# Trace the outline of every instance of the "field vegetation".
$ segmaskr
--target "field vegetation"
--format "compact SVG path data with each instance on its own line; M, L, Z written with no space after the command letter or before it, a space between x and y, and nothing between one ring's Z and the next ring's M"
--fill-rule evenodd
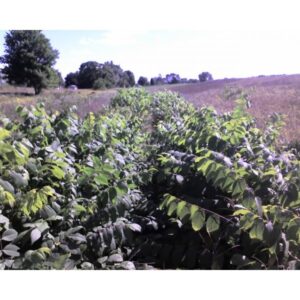
M178 84L149 86L145 89L151 93L168 90L179 94L199 108L205 105L211 105L220 113L231 111L235 105L234 101L242 95L246 97L250 102L249 112L255 117L258 127L263 128L267 117L275 112L284 116L285 125L281 132L280 139L282 143L288 143L300 140L300 75L279 75L275 76L265 76L241 79L228 79L218 80L189 84ZM18 104L27 106L40 102L44 102L47 109L60 110L71 106L75 104L78 108L78 112L80 116L86 115L89 111L98 112L108 105L111 98L117 94L118 88L103 90L81 89L75 92L64 89L50 89L42 91L40 95L34 95L34 90L30 88L13 87L5 85L0 88L0 111L6 115L11 116L15 116L15 108Z
M29 108L23 105L16 107L17 118L2 117L0 131L0 264L1 269L246 269L298 269L300 258L300 193L300 166L298 149L290 149L277 143L282 123L280 115L273 114L260 129L248 110L248 101L246 95L241 95L230 112L220 113L207 106L197 108L178 95L170 92L158 92L152 93L139 89L120 90L106 108L98 114L89 111L83 118L78 115L76 107L72 106L60 112L47 112L41 102Z

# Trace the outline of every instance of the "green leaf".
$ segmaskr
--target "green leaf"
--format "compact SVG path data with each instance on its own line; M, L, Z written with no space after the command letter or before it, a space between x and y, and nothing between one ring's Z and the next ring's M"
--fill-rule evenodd
M184 201L180 201L177 205L176 214L179 216L181 212L185 207L186 206L186 202Z
M185 217L190 215L190 209L186 206L184 206L177 215L181 220L185 219Z
M29 149L25 146L24 145L24 144L19 142L19 143L16 144L17 149L23 154L26 159L28 159L30 154L30 153Z
M281 229L280 225L276 224L274 224L270 221L266 224L265 225L265 229L264 231L263 238L266 244L268 245L270 252L274 254L276 250L276 247L275 247L281 236Z
M216 163L212 160L207 160L202 166L198 168L198 171L201 171L204 175L205 177L207 174L207 172L210 166L214 165Z
M9 191L8 192L13 194L14 192L14 187L7 181L0 179L0 186L2 186L5 191Z
M171 202L169 206L168 205L168 209L167 213L169 217L170 216L175 212L177 208L177 204L175 202Z
M48 196L54 196L55 192L55 191L52 187L48 186L45 186L39 191Z
M38 251L49 255L51 254L51 249L50 249L47 247L42 247L38 249Z
M39 229L35 228L31 231L30 236L31 240L31 244L32 246L35 242L41 238L41 233Z
M210 233L214 232L218 230L220 225L220 220L219 216L218 216L214 214L213 214L211 215L210 215L206 222L206 229L208 233Z
M227 175L227 176L224 181L225 182L220 183L221 188L226 191L230 192L233 184L234 183L234 179L231 176Z
M236 216L248 214L250 211L247 209L239 209L233 213L233 216Z
M191 218L194 214L194 213L198 211L199 209L199 207L198 206L193 204L193 205L190 206L190 210Z
M263 240L263 238L264 228L265 228L263 220L259 219L256 219L254 222L252 229L251 229L249 234L250 236L250 238L254 239Z
M257 217L252 213L248 213L244 215L240 218L240 225L241 229L246 230L250 229L253 226L254 222L254 221Z
M298 217L296 217L289 221L288 226L286 233L288 239L290 240L294 240L296 242L300 242L300 218Z
M53 263L52 267L55 269L60 270L64 269L65 265L65 264L67 260L71 254L69 253L61 255L58 258L57 257Z
M137 232L141 232L142 229L140 225L135 223L130 223L132 224L127 224L127 227L132 231Z
M288 185L287 192L286 190L283 196L283 207L288 207L292 202L296 202L298 199L298 188L295 184L291 183Z
M115 187L110 187L108 191L108 193L110 201L114 204L116 204L117 196L117 191Z
M201 210L197 210L191 215L191 219L192 227L194 231L198 231L201 230L201 229L205 223L205 212Z
M118 196L123 196L121 195L127 194L128 190L128 187L126 183L124 182L118 182L118 183L116 187L117 192Z
M4 204L8 204L11 207L13 207L15 203L15 199L13 195L9 192L5 191L4 193L3 191L4 200Z
M254 208L256 206L255 197L253 190L249 188L246 188L241 199L241 204L245 207L249 209L250 208Z
M39 134L43 132L43 127L41 126L36 126L35 128L31 129L30 133L34 136Z
M1 237L2 240L10 242L16 239L18 235L18 232L16 230L12 229L10 229L6 230L2 235L2 239Z
M7 256L14 257L19 257L20 255L19 251L18 253L19 247L15 246L17 245L11 244L6 245L2 250L4 254L5 253Z
M74 206L75 212L76 210L76 215L80 215L81 213L85 213L86 212L86 208L84 206L77 204Z
M65 173L62 169L57 166L53 166L52 165L51 170L52 175L58 179L63 179L65 175Z
M99 174L101 175L97 175L94 179L95 183L101 186L102 185L108 186L109 184L107 176L103 175L105 174Z
M4 140L6 137L10 136L10 132L7 130L1 127L0 128L0 141Z
M243 179L239 179L237 180L233 183L232 192L232 196L235 197L240 196L245 191L246 187L246 181Z
M123 258L122 255L118 254L113 254L109 256L107 262L112 263L119 263L123 262Z
M172 195L168 194L167 195L165 199L166 201L166 206L169 206L169 204L177 199L177 198Z
M11 171L10 174L11 178L13 179L14 183L17 188L26 187L28 184L28 180L24 178L21 174L17 173L18 172Z

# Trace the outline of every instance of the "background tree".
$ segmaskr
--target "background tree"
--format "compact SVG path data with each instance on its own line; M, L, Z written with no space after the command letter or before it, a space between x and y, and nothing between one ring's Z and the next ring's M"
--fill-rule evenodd
M171 74L167 74L166 77L167 83L171 84L175 84L180 82L180 76L178 74L172 73Z
M162 76L160 75L157 77L155 77L151 78L150 83L152 85L161 85L166 83L166 79L162 78Z
M105 63L101 65L100 78L102 78L104 81L106 89L107 88L112 88L117 86L121 86L122 82L123 75L123 71L121 67L118 65L113 64L113 62L111 61L109 62L105 62Z
M135 84L135 77L132 71L128 70L126 71L125 71L123 75L124 87L133 87Z
M87 61L89 62L82 63L80 66L78 76L78 87L84 89L89 88L93 88L93 86L95 82L99 77L100 79L101 66L102 65L95 61Z
M210 81L208 80L213 80L213 79L212 75L208 72L203 72L197 77L199 77L199 81L201 82Z
M141 76L140 76L138 80L138 84L142 86L150 85L149 84L147 77Z
M65 87L67 87L71 85L75 85L78 86L78 79L79 73L78 71L73 73L72 72L67 74L67 76L65 78Z
M0 62L4 64L5 66L2 71L9 84L24 85L34 88L36 94L40 93L42 89L48 86L51 75L53 75L53 67L59 55L57 50L53 49L49 41L40 30L12 30L6 33L5 38L4 50L5 54L0 58Z

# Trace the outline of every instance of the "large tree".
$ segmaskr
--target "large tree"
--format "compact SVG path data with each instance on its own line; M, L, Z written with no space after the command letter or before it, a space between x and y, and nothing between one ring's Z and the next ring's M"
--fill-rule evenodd
M5 34L5 54L0 58L0 62L4 64L5 66L2 71L9 84L24 85L34 88L36 94L40 93L42 89L47 87L53 75L53 67L59 55L58 51L52 48L50 42L40 30L11 30Z
M99 89L119 87L127 87L135 85L135 81L134 74L128 70L124 72L122 68L118 65L115 65L112 61L108 61L102 64L95 61L89 61L81 64L78 73L70 73L66 78L66 84L77 78L79 88L90 88Z
M100 76L102 65L95 61L87 61L89 62L82 63L80 66L78 76L78 87L84 89L88 89L93 88L93 86L95 82Z

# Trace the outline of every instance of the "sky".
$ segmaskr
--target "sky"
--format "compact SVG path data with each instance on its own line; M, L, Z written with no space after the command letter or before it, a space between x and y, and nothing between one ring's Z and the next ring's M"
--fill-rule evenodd
M183 30L119 30L42 30L54 48L58 49L60 54L55 67L61 72L64 78L69 72L74 72L78 70L81 63L92 60L102 63L106 61L112 61L116 64L120 65L123 70L132 70L137 80L139 76L145 76L149 78L174 72L178 74L183 78L197 78L199 73L206 71L210 72L215 79L278 74L291 74L300 73L300 63L299 59L300 49L300 36L299 31L286 29L268 30ZM0 30L0 55L4 54L4 42L5 30Z

